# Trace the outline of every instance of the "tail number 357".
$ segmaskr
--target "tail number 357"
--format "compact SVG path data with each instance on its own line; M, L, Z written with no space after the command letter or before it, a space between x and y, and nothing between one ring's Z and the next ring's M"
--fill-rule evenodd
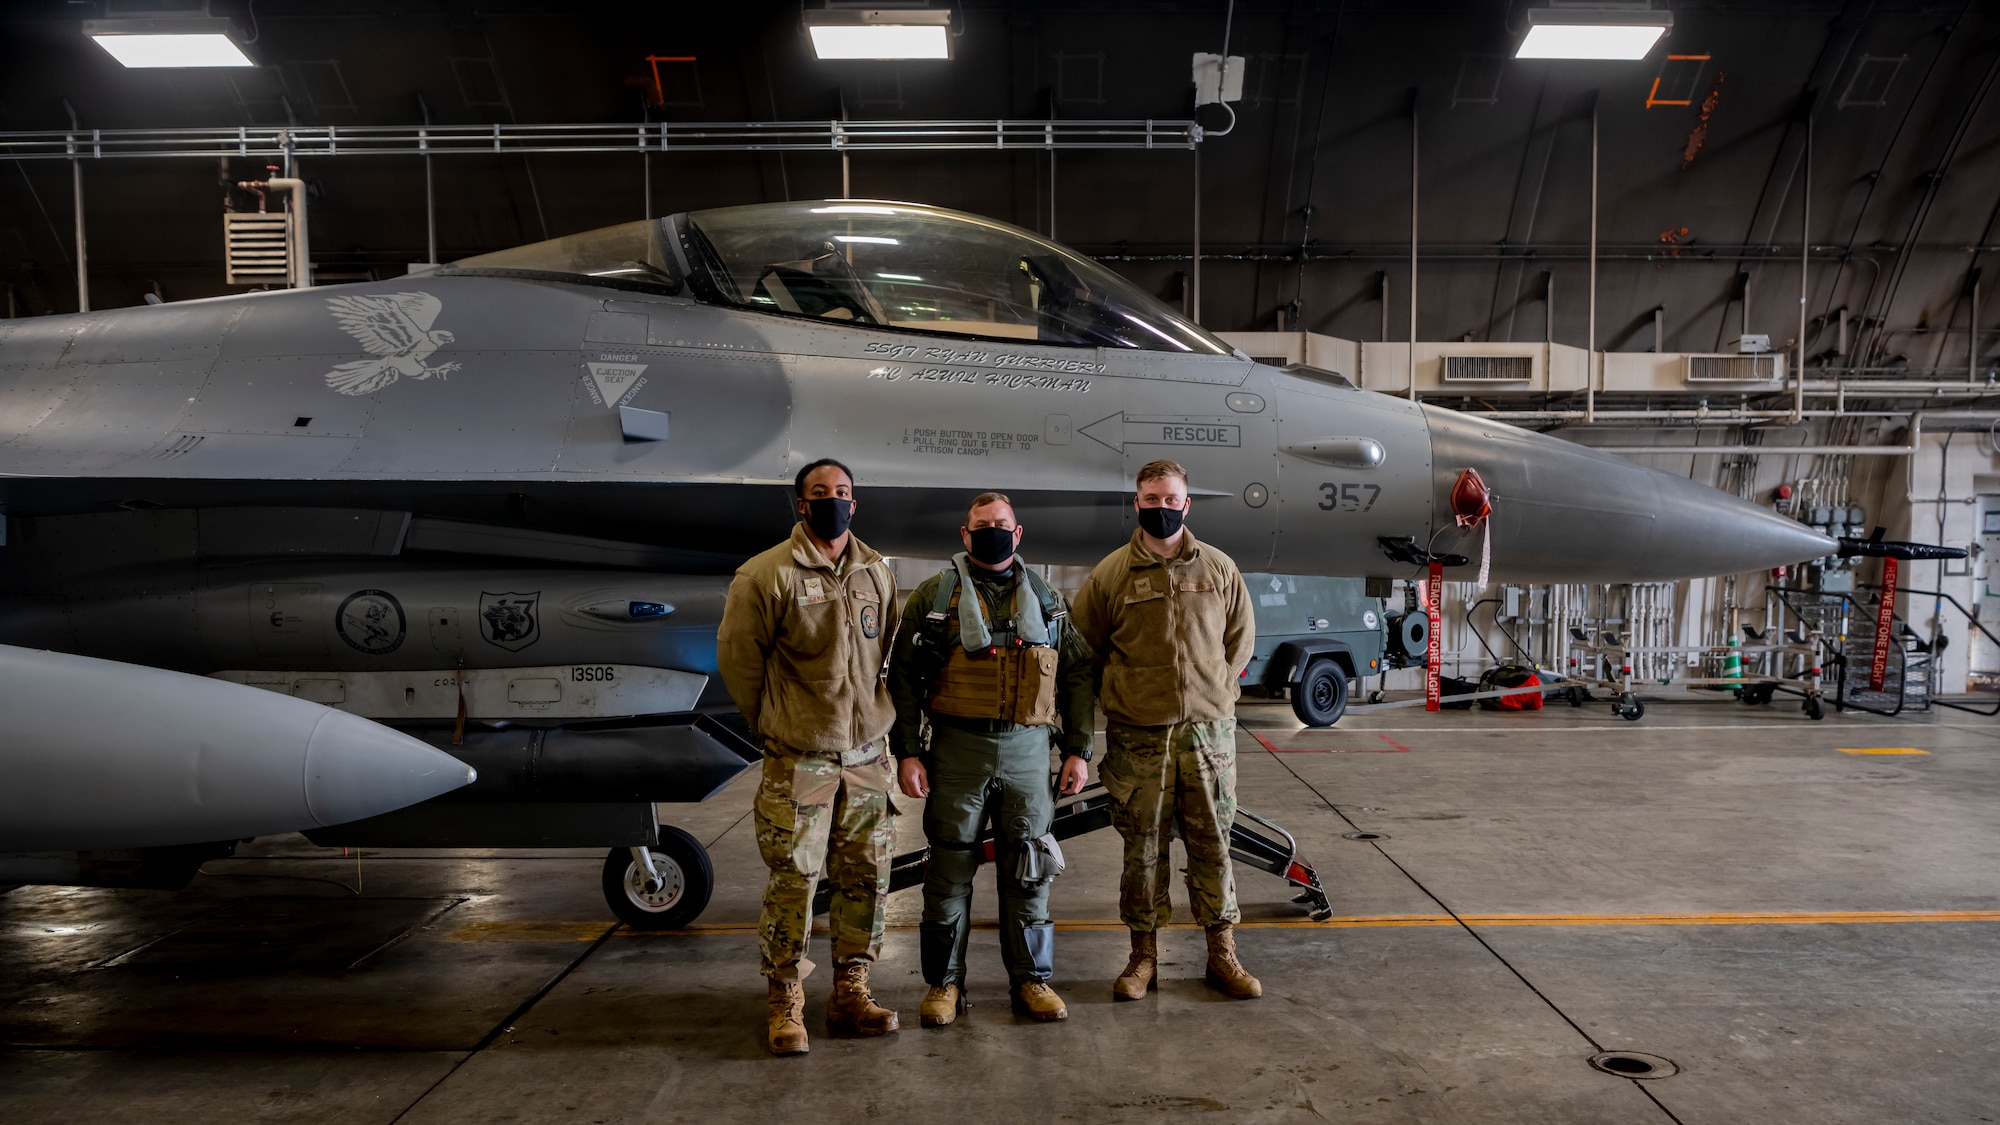
M1382 490L1380 486L1372 483L1329 483L1319 485L1321 496L1316 507L1325 511L1368 512L1379 497Z

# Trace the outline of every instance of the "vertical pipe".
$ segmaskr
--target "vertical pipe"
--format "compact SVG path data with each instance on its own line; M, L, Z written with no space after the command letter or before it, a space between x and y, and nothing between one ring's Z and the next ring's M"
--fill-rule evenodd
M841 159L842 179L842 198L852 198L849 155L843 147Z
M1553 302L1554 291L1553 270L1543 270L1545 315L1545 343L1553 344L1553 337L1554 307Z
M427 261L432 264L437 264L437 243L434 186L432 158L426 151L425 160L426 193L427 251Z
M652 193L650 169L650 151L642 148L642 188L644 196L643 219L650 220L652 216Z
M437 250L433 168L428 142L428 128L430 117L427 102L419 92L418 101L426 128L419 132L420 144L424 154L426 193L427 252L426 262L437 265Z
M1419 121L1415 92L1413 89L1410 106L1411 128L1410 249L1410 309L1409 348L1407 358L1408 397L1412 402L1418 398L1415 372L1415 357L1417 337L1417 278L1418 256Z
M1193 318L1198 325L1201 321L1202 313L1201 290L1201 182L1199 148L1194 148L1193 238L1193 257L1191 275Z
M1801 270L1798 321L1796 386L1792 421L1795 425L1803 420L1806 355L1806 327L1808 303L1808 279L1810 240L1809 232L1812 161L1812 116L1808 112L1805 129L1804 163L1801 230Z
M1389 279L1387 270L1377 272L1377 293L1380 310L1381 325L1378 339L1385 343L1388 339L1390 310L1389 305Z
M1966 382L1978 382L1980 378L1980 275L1977 270L1972 270L1972 326L1966 330Z
M1653 312L1653 352L1658 355L1664 351L1664 306L1656 306Z
M1057 164L1057 151L1051 147L1049 155L1049 237L1051 241L1057 240L1056 204Z
M82 179L77 136L80 126L76 112L66 98L62 103L71 121L71 132L69 139L73 178L73 200L76 252L76 280L80 313L90 311L87 263L87 248Z
M1599 126L1597 101L1594 96L1591 119L1589 266L1586 354L1586 424L1595 421L1595 392L1598 381L1598 369L1595 326L1597 295L1597 263L1599 180Z
M87 268L87 250L82 177L80 160L72 158L73 182L73 202L75 215L76 269L77 292L80 312L90 312L90 300Z

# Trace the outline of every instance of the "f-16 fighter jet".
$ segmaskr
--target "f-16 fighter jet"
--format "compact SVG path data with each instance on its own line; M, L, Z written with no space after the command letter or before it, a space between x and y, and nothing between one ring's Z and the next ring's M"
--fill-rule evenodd
M654 822L651 800L703 798L756 757L742 737L695 707L707 695L725 576L789 527L792 474L811 459L834 455L853 468L869 544L889 552L926 553L977 491L1003 489L1032 533L1037 562L1088 564L1131 534L1133 470L1163 456L1190 470L1192 525L1249 571L1406 578L1435 558L1469 579L1490 535L1491 576L1502 581L1651 581L1765 568L1832 553L1832 541L1738 498L1566 442L1359 389L1329 371L1261 366L1103 267L1031 232L973 215L908 203L841 200L724 208L617 226L464 260L422 276L0 323L0 641L252 684L396 725L478 768L479 780L412 808L310 833L323 843L610 846L605 889L627 918L683 917L706 896L699 846Z

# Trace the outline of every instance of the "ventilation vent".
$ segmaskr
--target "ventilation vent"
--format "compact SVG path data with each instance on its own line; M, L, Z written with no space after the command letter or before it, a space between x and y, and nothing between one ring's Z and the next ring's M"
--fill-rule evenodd
M289 245L291 214L286 212L225 213L226 284L240 286L290 284L289 267Z
M1447 383L1482 383L1527 382L1534 378L1534 362L1532 356L1444 356L1443 381Z
M1690 355L1686 357L1685 383L1738 382L1774 382L1782 377L1781 357L1771 354L1747 355Z
M205 441L205 435L182 435L154 455L159 459L174 459L185 455L195 450Z

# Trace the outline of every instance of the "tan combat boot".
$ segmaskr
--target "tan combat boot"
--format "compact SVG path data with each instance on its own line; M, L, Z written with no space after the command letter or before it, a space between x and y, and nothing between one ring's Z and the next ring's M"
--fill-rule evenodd
M1131 952L1126 969L1114 980L1114 1000L1125 1001L1144 999L1146 992L1157 986L1157 933L1152 931L1142 932L1132 931L1131 936Z
M1247 999L1260 997L1262 993L1261 983L1246 971L1237 960L1232 925L1225 922L1207 928L1208 956L1205 980L1208 986L1233 999Z
M967 1006L964 993L958 984L945 984L929 988L920 1008L920 1026L927 1028L935 1028L949 1025Z
M868 966L865 962L835 967L836 974L827 1012L829 1030L857 1035L874 1036L896 1031L899 1025L898 1013L875 1003L868 987Z
M804 994L802 982L770 980L768 984L768 1021L767 1044L772 1054L781 1056L803 1054L809 1051L807 1033L803 1024Z
M1017 1013L1042 1022L1052 1022L1066 1019L1068 1014L1066 1007L1058 994L1046 983L1035 981L1022 983L1016 990L1013 997L1013 1007Z

